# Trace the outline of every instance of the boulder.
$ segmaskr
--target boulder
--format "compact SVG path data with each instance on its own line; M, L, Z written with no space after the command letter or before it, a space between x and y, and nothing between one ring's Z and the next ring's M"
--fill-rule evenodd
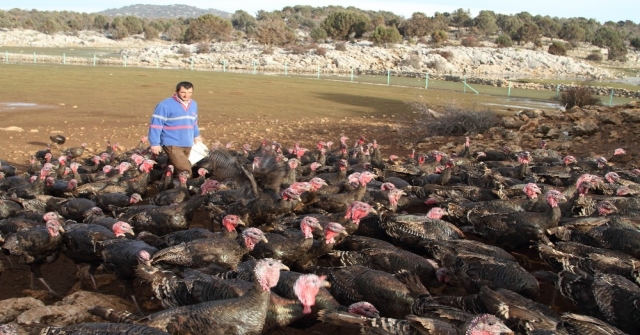
M505 128L512 129L517 129L523 126L525 123L520 117L508 116L502 118L502 123Z
M640 111L636 109L626 109L622 111L621 110L620 114L623 118L625 122L629 122L636 123L640 122Z
M574 126L571 129L571 133L575 136L589 136L595 134L599 129L599 128L595 121L591 119L586 119L588 120L583 120L576 122Z
M0 301L0 324L8 323L12 321L19 315L25 311L38 307L43 307L44 303L37 299L29 297L22 297L20 298L13 298Z
M47 306L37 306L26 311L17 316L16 320L19 325L31 325L37 323L61 327L84 322L97 322L101 320L87 312L92 308L98 306L122 311L129 310L133 310L134 306L126 300L112 295L107 295L99 293L84 291L79 291L67 296L53 305Z

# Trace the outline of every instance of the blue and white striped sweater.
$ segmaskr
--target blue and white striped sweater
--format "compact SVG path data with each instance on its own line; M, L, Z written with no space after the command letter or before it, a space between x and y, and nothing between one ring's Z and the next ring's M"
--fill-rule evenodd
M174 96L160 102L156 107L150 121L148 138L151 146L168 146L191 147L193 144L193 139L200 135L197 123L197 103L192 99L187 107L177 100Z

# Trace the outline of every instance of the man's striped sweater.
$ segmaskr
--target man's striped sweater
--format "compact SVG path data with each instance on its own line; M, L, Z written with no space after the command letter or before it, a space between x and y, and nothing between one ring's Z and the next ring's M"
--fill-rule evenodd
M175 96L160 102L156 107L150 121L148 138L151 146L168 146L189 147L193 146L193 139L199 136L200 132L197 123L198 115L196 102L191 100L185 105Z

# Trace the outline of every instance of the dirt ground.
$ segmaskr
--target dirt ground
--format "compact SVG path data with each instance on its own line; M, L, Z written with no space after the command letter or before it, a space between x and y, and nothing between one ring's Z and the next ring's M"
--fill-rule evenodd
M365 136L368 141L377 139L385 158L392 153L405 158L412 148L420 152L446 148L446 152L454 152L461 148L463 137L437 137L421 141L426 136L416 124L413 116L402 116L382 118L330 119L311 121L291 120L290 115L285 114L274 117L280 122L257 119L223 118L219 116L201 117L200 125L203 135L210 146L215 140L224 143L231 141L237 149L244 143L249 143L255 148L263 137L277 141L288 147L298 140L303 146L312 147L319 140L338 142L341 135L349 136L351 144L360 136ZM36 150L43 149L49 141L49 135L58 133L67 136L69 143L87 142L88 146L85 158L104 149L106 140L119 143L124 150L136 146L141 136L146 135L148 121L137 118L115 120L99 125L86 125L82 116L75 119L73 113L66 113L64 119L47 118L52 109L69 110L70 106L52 106L45 109L41 108L3 111L0 129L0 159L16 165L22 170L28 159ZM618 147L626 148L636 161L638 157L633 148L640 139L640 132L636 127L599 122L599 133L574 139L569 151L579 157L601 154ZM534 149L539 139L534 136L521 136L528 133L534 134L535 130L523 129L516 138L508 136L509 131L501 128L486 134L472 136L472 145L479 147L498 148L506 144L514 145L526 149ZM44 291L29 291L29 271L22 265L17 265L18 269L9 271L7 262L3 260L7 269L0 278L0 299L30 295L42 298ZM44 276L56 292L69 293L79 281L75 265L62 255L55 263L43 266ZM305 330L290 328L275 331L271 334L324 334L335 331L331 327L317 325ZM102 293L121 294L122 286L116 281L112 281L99 289ZM149 311L159 307L150 299L150 292L139 292L143 305ZM208 220L203 212L194 219L194 226L210 227ZM543 295L540 301L547 302L551 300L553 287L542 285ZM555 304L562 310L572 310L571 306L559 296ZM549 140L551 148L563 148L560 141ZM56 298L46 297L45 303L55 302ZM36 290L43 288L36 282ZM529 251L522 251L535 258Z

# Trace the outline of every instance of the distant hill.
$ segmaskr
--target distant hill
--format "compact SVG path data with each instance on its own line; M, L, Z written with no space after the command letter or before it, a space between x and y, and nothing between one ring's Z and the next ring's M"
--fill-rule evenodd
M128 16L130 15L142 18L159 18L198 17L205 14L211 14L226 18L231 18L232 14L222 11L214 9L202 9L197 7L177 4L171 5L158 5L136 4L97 12L94 14L100 14L108 16Z

